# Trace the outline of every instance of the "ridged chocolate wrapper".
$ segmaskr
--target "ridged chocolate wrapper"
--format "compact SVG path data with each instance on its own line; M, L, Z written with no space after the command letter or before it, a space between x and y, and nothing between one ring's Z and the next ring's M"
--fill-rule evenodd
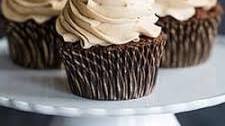
M197 12L195 16L188 20L182 22L177 20L170 16L168 16L161 18L160 19L157 24L161 26L164 32L167 33L167 42L165 48L165 53L162 59L161 67L167 68L186 67L197 65L202 63L206 61L209 57L215 42L215 38L217 34L218 30L218 27L221 21L221 15L222 9L220 5L217 5L217 6L208 11L206 11L202 9L197 9Z
M60 68L61 64L61 60L57 49L56 40L54 35L56 31L55 30L55 24L56 18L52 18L52 19L42 24L38 24L33 20L29 20L23 23L19 23L10 21L8 21L7 28L7 35L9 47L9 50L11 58L14 62L15 63L19 65L27 68L38 69L51 69Z
M163 54L165 42L165 36L161 35L159 38L153 39L142 36L139 42L131 42L127 44L123 45L99 46L95 46L88 49L84 49L80 46L80 42L71 43L63 42L59 42L59 45L61 52L62 57L67 74L70 87L73 93L76 95L90 99L101 100L123 100L136 99L145 96L149 95L151 93L156 82L158 68L160 64L162 54Z

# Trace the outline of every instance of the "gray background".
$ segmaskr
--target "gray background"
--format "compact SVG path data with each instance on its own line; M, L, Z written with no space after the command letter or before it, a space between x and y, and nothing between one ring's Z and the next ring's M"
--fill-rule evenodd
M199 111L194 111L186 113L183 113L177 114L177 117L180 122L182 125L183 126L225 126L225 104L223 104L218 106L210 108L198 110ZM48 116L31 113L23 112L15 110L2 107L0 107L0 126L49 126L49 125L54 117L52 116ZM220 28L220 34L224 34L225 36L225 20L224 18L222 26ZM225 7L225 0L220 0L220 1ZM225 16L223 16L224 17L225 19Z

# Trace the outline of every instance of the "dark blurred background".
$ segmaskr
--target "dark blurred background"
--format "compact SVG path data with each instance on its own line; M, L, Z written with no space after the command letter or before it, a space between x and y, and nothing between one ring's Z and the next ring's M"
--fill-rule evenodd
M225 104L223 104L218 106L199 110L185 113L181 113L176 115L182 126L225 126ZM15 110L2 107L0 107L0 126L49 126L49 125L54 117L52 116L48 116L31 113L23 112ZM225 16L223 16L223 23L221 27L220 28L220 33L221 35L225 35ZM225 0L220 0L220 1L225 7Z
M220 27L220 31L219 29L220 34L225 35L225 12L224 10L223 20L222 21L222 25ZM219 0L222 5L223 5L223 9L225 10L225 0Z

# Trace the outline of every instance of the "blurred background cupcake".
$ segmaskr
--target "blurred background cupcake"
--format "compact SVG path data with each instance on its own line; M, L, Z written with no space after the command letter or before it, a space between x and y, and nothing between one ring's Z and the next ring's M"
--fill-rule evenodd
M214 41L218 31L218 27L221 21L222 8L217 2L217 0L156 0L157 14L160 18L157 24L162 26L163 31L167 33L168 37L167 43L165 48L166 52L163 57L161 67L186 67L190 66L197 65L206 61L209 57L215 41Z
M5 35L5 19L2 14L1 7L2 0L0 0L0 38L4 37Z
M3 14L7 20L7 35L10 55L14 63L18 64L24 67L38 69L48 69L59 68L61 65L61 61L59 57L58 51L56 49L56 42L53 33L55 29L55 24L56 18L59 14L65 5L66 0L39 0L41 1L35 0L2 0L2 10Z
M165 43L165 37L161 32L161 28L155 24L159 18L149 9L149 0L131 0L127 1L121 0L73 0L69 0L65 8L62 13L58 18L56 27L59 34L58 42L60 47L60 50L67 74L69 83L72 91L76 95L90 99L105 100L123 100L134 99L149 95L151 92L156 82L157 73ZM149 19L151 23L149 25Z

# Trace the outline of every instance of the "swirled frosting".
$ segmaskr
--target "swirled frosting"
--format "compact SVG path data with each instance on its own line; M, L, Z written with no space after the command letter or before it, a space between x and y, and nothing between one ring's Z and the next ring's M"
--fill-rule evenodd
M196 11L196 8L202 8L207 10L212 8L212 7L216 5L217 1L218 0L155 0L155 9L157 13L160 17L168 16L168 15L173 17L178 20L183 21L187 20L195 15Z
M5 17L11 20L18 22L25 22L26 20L33 19L38 23L42 23L50 19L51 17L59 15L61 11L64 7L67 1L68 0L3 0L2 3L2 10Z
M63 36L64 40L67 42L75 42L80 41L85 49L95 45L107 46L114 44L124 44L134 40L134 41L138 41L141 34L154 38L159 36L161 32L161 28L154 24L158 21L158 17L155 14L153 10L151 10L150 6L153 2L153 0L69 0L57 22L56 28L59 34Z

